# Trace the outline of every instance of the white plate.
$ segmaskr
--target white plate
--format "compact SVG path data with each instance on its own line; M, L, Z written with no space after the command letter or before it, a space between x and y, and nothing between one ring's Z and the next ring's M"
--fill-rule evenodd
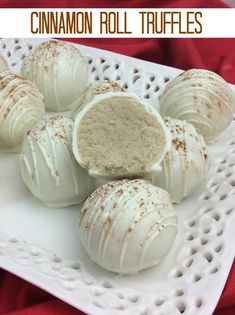
M102 315L129 314L143 315L212 314L222 291L234 258L235 250L234 242L235 236L235 140L235 120L231 125L222 138L210 148L213 158L209 179L195 194L177 207L179 215L179 233L172 249L162 264L142 272L135 276L119 276L105 271L91 262L81 245L77 231L77 220L79 207L63 209L48 209L30 194L23 184L20 174L18 155L0 155L0 267L5 269L33 283L72 305L90 314ZM179 74L180 70L142 61L116 54L79 45L82 52L90 57L91 81L103 77L109 78L129 87L131 91L147 98L152 105L157 107L159 94L168 80ZM40 40L0 39L0 47L15 70L19 72L21 59Z

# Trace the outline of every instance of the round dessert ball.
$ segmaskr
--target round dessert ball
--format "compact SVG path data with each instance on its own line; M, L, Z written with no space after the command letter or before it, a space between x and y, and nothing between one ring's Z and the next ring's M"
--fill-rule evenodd
M2 54L0 54L0 73L5 71L9 70L9 68L8 64L6 60Z
M84 90L87 85L88 79L88 64L85 58L81 54L78 48L77 48L71 44L61 41L56 41L52 40L39 44L31 54L24 59L22 67L22 72L28 79L36 84L39 90L43 93L47 110L56 111L65 111L74 107L78 98Z
M79 232L80 238L85 249L93 261L105 269L122 274L132 274L160 263L167 254L172 246L176 237L177 231L177 215L173 207L168 193L164 190L155 186L149 182L144 180L137 179L133 180L124 180L111 182L100 187L87 199L80 213L79 222Z
M75 157L81 166L88 169L89 174L95 177L114 178L121 178L143 176L158 173L161 169L160 164L166 153L170 148L170 134L163 120L157 111L138 97L124 92L109 92L97 96L90 102L77 114L73 132L73 150Z
M153 183L158 186L168 191L171 197L172 202L179 203L184 198L192 194L202 184L206 177L208 168L208 154L206 145L203 138L195 129L192 124L177 119L173 119L169 118L165 118L165 122L171 133L172 143L170 151L166 155L162 163L162 171L159 176L153 177Z
M82 95L78 100L75 107L73 108L72 113L72 118L75 119L77 114L82 108L85 105L91 101L98 95L110 92L126 92L127 90L116 83L108 80L100 80L102 81L97 81L92 84L89 85L86 89Z
M227 82L223 80L220 76L210 71L196 69L192 69L183 73L170 82L167 86L160 98L160 112L164 117L167 116L191 122L194 126L207 142L212 142L228 127L232 120L234 109L235 111L235 95Z
M25 134L32 129L35 124L45 115L45 108L42 95L34 84L22 77L8 71L6 72L0 73L0 151L9 152L15 152L19 151Z
M73 155L71 146L72 138L73 121L60 115L57 115L41 121L26 135L22 146L22 150L20 158L23 181L31 192L39 199L49 207L66 207L81 203L94 189L94 179L90 177L84 169L78 165Z

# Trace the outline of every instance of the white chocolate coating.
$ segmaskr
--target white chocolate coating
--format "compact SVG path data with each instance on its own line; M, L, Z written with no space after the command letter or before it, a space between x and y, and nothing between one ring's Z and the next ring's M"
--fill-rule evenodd
M77 163L73 155L71 146L73 122L72 120L59 115L48 118L38 123L25 137L22 147L22 152L20 157L22 174L24 182L28 188L32 193L49 207L65 207L81 203L94 189L94 179L88 176L87 172Z
M88 64L85 58L81 54L78 48L77 48L71 44L61 41L48 41L38 45L32 53L24 59L22 66L22 72L26 78L35 83L44 96L47 110L56 111L65 111L74 107L77 100L83 92L88 83Z
M175 239L177 232L177 215L171 203L168 193L160 188L156 187L147 181L137 179L135 180L126 180L111 182L98 188L86 201L80 213L79 222L79 234L83 245L93 261L105 269L115 272L125 274L137 273L139 271L150 267L160 263L169 251Z
M166 155L162 163L162 171L159 176L153 177L153 183L158 186L168 191L171 197L172 202L179 203L184 198L195 192L195 191L206 178L208 167L208 154L205 142L202 136L198 134L192 124L175 119L173 119L169 118L165 118L166 125L171 132L172 140L171 150Z
M0 73L0 151L9 152L17 152L20 148L25 134L41 119L42 119L45 113L45 108L43 102L43 97L34 84L22 77L7 71L7 72Z
M78 113L85 105L93 100L97 95L104 94L110 92L126 92L127 90L116 83L108 80L103 80L101 81L97 81L87 87L83 94L78 100L75 107L72 110L72 118L75 119Z
M168 116L182 120L186 120L193 124L200 134L202 134L206 142L212 142L228 127L232 120L233 114L235 110L235 95L228 83L215 73L205 70L192 69L183 73L169 83L160 98L160 112L163 117Z
M0 54L0 73L6 71L10 70L9 69L9 68L8 64L6 60L2 54Z
M170 133L159 113L152 107L142 99L135 95L124 92L107 92L109 93L100 94L95 97L80 110L76 117L73 132L73 152L78 163L88 170L89 174L94 177L115 178L141 177L156 174L161 171L161 163L166 153L170 150L171 140Z

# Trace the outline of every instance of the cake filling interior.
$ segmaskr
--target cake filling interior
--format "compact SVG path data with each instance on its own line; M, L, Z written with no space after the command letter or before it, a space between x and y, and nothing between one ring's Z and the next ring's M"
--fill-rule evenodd
M147 171L161 158L164 148L166 140L164 131L157 118L146 110L142 104L133 98L121 97L115 96L97 102L84 116L80 122L77 132L77 143L80 156L83 161L89 169L96 169L103 173L109 173L121 176L127 173L132 174L140 174Z

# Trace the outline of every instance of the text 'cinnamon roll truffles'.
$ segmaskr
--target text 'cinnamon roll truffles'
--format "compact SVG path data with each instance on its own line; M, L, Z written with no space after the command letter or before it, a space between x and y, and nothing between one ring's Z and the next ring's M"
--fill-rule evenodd
M192 69L183 73L170 82L167 86L160 98L160 113L164 116L170 116L170 117L188 121L194 125L198 131L204 138L208 142L212 142L228 127L232 120L233 114L235 110L235 95L228 83L219 76L211 71L195 69Z
M38 45L32 53L24 59L22 66L22 74L30 80L35 83L44 96L47 110L56 111L65 111L74 107L77 100L87 85L88 79L88 64L85 58L81 54L78 48L68 43L60 41L48 41Z
M25 134L41 119L42 119L45 113L45 108L42 95L34 84L22 77L8 71L6 72L0 73L0 151L9 152L15 152L19 151Z
M97 81L87 87L83 94L78 100L75 107L73 108L72 113L72 118L75 119L78 113L85 105L93 100L97 95L104 94L110 92L126 92L127 90L116 83L108 80L100 80L102 81Z
M94 179L90 177L84 169L78 165L73 155L71 146L72 136L73 120L58 115L46 119L38 123L25 137L22 147L22 152L20 158L23 179L26 185L32 193L49 207L64 207L81 203L94 189Z
M0 73L6 71L10 70L9 69L9 68L8 64L6 60L2 54L0 54Z
M179 203L184 198L192 194L203 182L206 178L208 167L208 160L209 158L205 142L202 136L198 134L192 124L175 119L165 118L166 125L169 129L171 133L172 143L170 151L166 155L162 163L162 171L159 176L153 177L153 182L154 184L167 190L171 197L171 200L175 203Z
M170 134L158 112L146 103L140 98L130 94L122 92L110 92L100 95L98 95L81 110L76 117L73 133L73 151L78 163L89 171L89 174L95 177L118 178L122 178L136 176L141 176L158 173L161 169L160 164L166 153L170 148Z
M156 187L147 181L137 179L135 180L126 180L111 182L98 188L86 201L80 213L79 222L79 234L83 245L89 255L93 261L105 269L122 274L132 274L160 263L170 250L177 234L177 215L171 203L168 193L160 188Z

